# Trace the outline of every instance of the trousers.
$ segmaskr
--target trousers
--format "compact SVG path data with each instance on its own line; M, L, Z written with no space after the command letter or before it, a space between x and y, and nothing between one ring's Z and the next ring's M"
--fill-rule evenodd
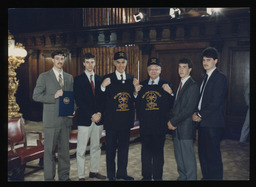
M100 165L100 159L101 153L100 140L103 128L103 124L98 126L93 122L90 126L78 126L77 148L77 162L78 178L85 178L85 156L87 145L90 137L90 172L96 173L99 171Z

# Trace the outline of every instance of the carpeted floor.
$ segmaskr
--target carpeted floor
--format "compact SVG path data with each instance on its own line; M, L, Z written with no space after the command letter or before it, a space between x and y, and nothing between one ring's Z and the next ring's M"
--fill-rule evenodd
M224 180L249 180L250 178L249 168L250 162L250 148L249 144L245 144L241 145L238 141L225 139L221 143L221 149L223 162L224 174ZM171 135L167 134L164 148L165 160L163 172L163 180L176 180L178 176L176 162L174 156L173 143ZM135 180L141 180L141 145L139 141L135 141L130 144L129 151L129 159L127 171L130 176L134 177ZM25 171L25 181L44 181L43 169L36 169L27 167ZM43 127L41 122L26 121L26 125L25 126L26 130L40 131L43 132ZM71 164L70 173L70 178L73 182L78 180L77 173L77 169L76 158L74 157L70 159ZM100 173L106 176L106 157L104 149L101 154L101 162ZM197 178L199 181L202 177L200 166L198 158L197 146L197 142L195 142L194 147L196 155L197 163ZM87 181L98 181L98 179L92 179L88 177L89 173L89 164L90 156L88 153L86 156L86 177L85 175ZM36 135L29 135L28 138L29 144L35 144ZM39 159L26 164L29 166L38 166ZM75 150L70 150L70 154L73 155L75 152ZM56 180L58 180L58 176L56 171Z

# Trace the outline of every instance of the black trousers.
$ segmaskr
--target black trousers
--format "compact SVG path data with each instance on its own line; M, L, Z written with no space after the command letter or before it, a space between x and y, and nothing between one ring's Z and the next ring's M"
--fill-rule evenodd
M224 128L204 127L199 127L198 134L198 151L200 164L203 177L202 180L222 180L223 178L223 166L220 148L220 143L222 139L224 132Z
M165 134L142 134L141 132L141 143L142 147L141 150L142 170L142 175L145 180L151 180L153 175L153 180L162 180L163 169L164 161L164 150Z
M115 130L106 130L106 158L107 172L107 176L108 178L112 178L117 176L119 177L123 177L127 176L128 153L129 147L130 130L123 130L119 131ZM118 153L117 162L117 173L116 170L116 164L115 162L116 150L118 150L117 155Z

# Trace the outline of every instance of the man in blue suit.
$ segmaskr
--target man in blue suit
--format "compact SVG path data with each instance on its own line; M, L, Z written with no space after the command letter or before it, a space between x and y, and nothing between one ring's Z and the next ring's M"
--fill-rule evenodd
M202 60L203 66L206 72L202 79L200 89L200 97L197 110L192 117L194 122L199 122L198 137L198 150L201 169L203 177L202 180L223 180L223 167L220 149L220 144L222 137L224 133L225 126L224 113L223 115L225 98L227 91L227 77L215 67L218 61L218 51L214 48L210 47L205 49L202 53Z
M102 77L99 76L94 73L94 68L96 64L96 59L94 55L90 53L86 53L84 57L83 62L83 66L85 67L85 71L74 79L74 89L75 101L78 107L77 118L78 131L77 154L77 163L78 175L79 181L85 181L85 154L87 145L90 137L90 170L89 177L92 178L104 179L107 178L99 173L100 163L101 150L100 145L100 140L103 128L102 118L103 108L102 102L102 97L100 89L100 85L102 81Z

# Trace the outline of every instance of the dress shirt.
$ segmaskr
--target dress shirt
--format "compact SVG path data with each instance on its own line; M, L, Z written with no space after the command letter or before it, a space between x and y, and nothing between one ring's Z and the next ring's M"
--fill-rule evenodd
M56 70L53 68L52 68L58 82L59 82L59 74L61 74L62 79L63 83L63 87L64 85L64 81L63 70L60 72L62 73L60 73Z
M91 81L90 76L93 75L92 78L94 85L95 88L95 75L94 77L95 73L94 72L90 73L86 71L85 72L85 73L88 78L89 82L91 82L90 79Z
M121 80L121 73L116 70L115 73L117 77L117 80ZM124 73L126 72L122 73L123 77L123 80L126 80L126 73Z
M158 85L160 78L161 77L157 77L154 81L154 84L153 85ZM152 80L153 81L150 77L148 84L148 85L152 85Z

